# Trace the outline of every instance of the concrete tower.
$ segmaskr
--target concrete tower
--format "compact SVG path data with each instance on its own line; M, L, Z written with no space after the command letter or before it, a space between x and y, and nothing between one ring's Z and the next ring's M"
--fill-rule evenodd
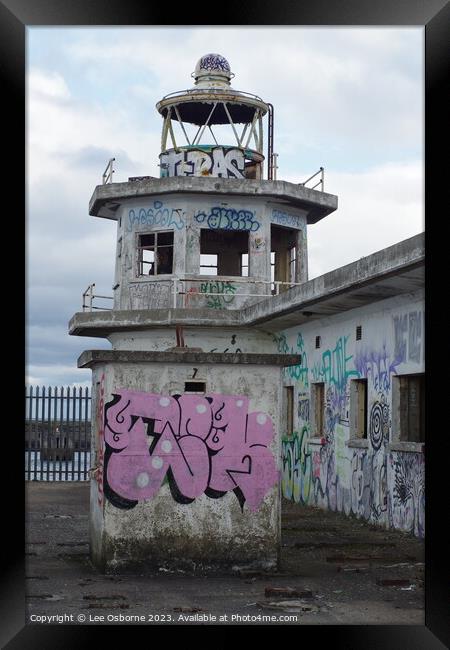
M307 224L314 223L337 208L337 197L273 178L273 108L257 96L230 88L230 65L222 55L207 54L195 65L195 88L167 95L156 106L163 119L159 178L143 177L97 186L90 202L90 215L118 221L113 309L75 313L69 325L71 335L107 337L113 349L84 351L77 365L93 369L93 417L91 503L91 552L93 561L104 571L142 565L156 566L225 567L250 564L268 568L277 566L280 541L280 434L282 427L282 369L300 362L299 356L279 354L270 332L246 321L246 308L307 280ZM264 118L267 117L267 159L264 155Z

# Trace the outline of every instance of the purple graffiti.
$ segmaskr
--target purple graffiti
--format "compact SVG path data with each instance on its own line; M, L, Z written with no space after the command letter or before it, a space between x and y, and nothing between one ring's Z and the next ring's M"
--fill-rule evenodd
M220 498L230 491L235 493L242 508L245 502L251 511L257 510L269 489L277 483L278 477L274 456L268 447L274 436L273 422L269 416L261 412L248 413L249 401L245 396L211 394L206 396L186 394L177 397L119 389L113 395L113 400L105 405L105 440L107 452L105 462L105 495L114 505L124 508L133 507L137 502L153 498L167 477L173 499L181 503L189 503L204 493L210 498Z

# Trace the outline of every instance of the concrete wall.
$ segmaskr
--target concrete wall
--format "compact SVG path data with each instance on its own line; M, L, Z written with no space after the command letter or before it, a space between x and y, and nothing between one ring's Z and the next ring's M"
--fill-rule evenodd
M258 301L260 295L270 295L270 286L251 282L255 280L270 282L271 275L270 258L270 236L272 223L298 232L297 245L298 270L296 280L304 282L307 278L307 262L306 211L285 206L259 198L186 194L181 197L177 195L166 195L124 200L117 213L118 217L116 264L114 284L114 309L154 309L174 307L171 276L192 280L179 285L187 295L178 297L177 305L196 308L227 309L238 309ZM230 274L218 276L200 276L200 229L214 230L218 233L241 232L248 234L249 270L249 280ZM172 275L137 277L137 235L161 230L174 232L174 258ZM230 264L236 266L232 258L234 254L231 249L227 254ZM244 294L257 294L256 297L244 297Z
M403 375L424 373L424 312L423 292L419 291L375 303L334 316L314 321L273 335L279 352L302 354L302 364L284 369L284 386L294 386L294 434L283 438L283 471L282 488L284 496L297 502L321 507L363 518L373 523L401 529L422 537L425 531L424 512L425 489L424 478L424 445L398 441L398 378ZM367 379L367 439L352 440L352 420L355 416L350 394L353 379ZM323 382L325 391L324 432L322 439L317 436L313 402L315 382ZM362 326L362 339L356 340L356 326ZM316 336L321 336L320 348L316 348Z
M91 482L91 549L93 561L102 569L113 570L141 564L208 567L252 564L261 567L274 567L278 561L280 538L280 472L281 446L280 427L281 369L277 367L249 365L204 365L196 368L181 362L176 364L122 363L95 364L93 368L94 401L92 444L92 466L96 467ZM206 395L185 393L185 381L205 381Z
M246 353L277 352L271 334L248 328L236 327L183 327L184 342L187 347L201 350L205 352L234 353ZM175 326L166 326L164 327L156 327L146 331L132 331L109 334L108 339L115 350L147 350L164 351L177 345Z

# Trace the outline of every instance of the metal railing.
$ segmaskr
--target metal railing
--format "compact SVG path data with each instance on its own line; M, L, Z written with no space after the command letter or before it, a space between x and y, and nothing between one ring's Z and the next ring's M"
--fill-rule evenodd
M114 300L113 296L105 296L97 294L94 294L95 283L89 285L83 295L83 302L82 307L83 311L91 311L95 309L102 310L108 310L108 307L100 306L94 306L93 303L94 299L100 298L98 299Z
M190 307L189 303L191 299L196 297L221 296L230 296L242 298L251 297L265 298L275 296L283 291L304 284L300 282L291 282L270 280L270 281L257 280L252 278L206 275L193 278L181 278L175 277L158 280L152 279L151 281L143 280L141 284L171 284L171 288L167 295L172 296L172 308L179 308L177 296L183 296L182 307ZM113 296L102 296L93 294L94 282L83 294L83 311L91 311L95 309L108 310L108 307L99 307L92 304L95 298L109 299L113 300ZM270 290L264 293L260 292L254 293L250 292L242 293L237 293L235 285L247 285L245 284L269 286ZM193 287L186 288L185 284L192 284L197 283L206 285L221 284L224 290L220 291L218 285L217 290L210 291L206 290L202 287L198 290Z
M226 296L227 293L219 290L213 291L206 291L202 289L201 291L193 290L195 288L183 289L179 290L178 283L198 283L211 285L215 283L225 285L237 285L241 284L263 285L270 288L270 291L266 293L256 292L258 293L233 293L234 296L242 298L249 297L257 297L261 298L272 297L279 294L281 288L286 287L287 289L303 284L298 282L272 281L257 280L250 278L242 278L219 276L206 276L197 278L172 278L173 288L172 292L173 298L173 306L176 307L177 303L176 296L181 295L184 297L183 302L183 307L187 307L190 298L196 296Z
M323 193L324 189L324 168L320 166L319 170L305 181L303 183L299 183L299 185L306 186L307 183L320 174L321 176L320 180L313 187L308 189L314 189L319 185L321 185L321 190Z
M89 479L91 439L91 393L89 388L73 387L48 387L30 386L25 388L25 480L54 481L84 481Z
M112 178L114 171L113 167L113 163L115 160L115 158L111 158L108 162L108 163L104 172L102 176L102 180L103 184L112 183Z

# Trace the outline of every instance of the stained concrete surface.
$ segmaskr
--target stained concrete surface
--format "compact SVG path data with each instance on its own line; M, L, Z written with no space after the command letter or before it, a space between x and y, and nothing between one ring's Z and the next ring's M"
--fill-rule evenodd
M88 538L89 486L84 483L63 482L51 483L29 482L27 486L26 527L26 622L34 622L31 617L43 617L44 622L58 622L53 616L65 616L64 622L90 624L187 624L339 624L424 625L424 542L407 534L372 526L363 521L315 508L307 508L282 500L282 549L280 570L276 573L268 574L242 569L231 575L173 572L164 568L145 575L102 575L90 564ZM129 619L138 615L142 620Z

